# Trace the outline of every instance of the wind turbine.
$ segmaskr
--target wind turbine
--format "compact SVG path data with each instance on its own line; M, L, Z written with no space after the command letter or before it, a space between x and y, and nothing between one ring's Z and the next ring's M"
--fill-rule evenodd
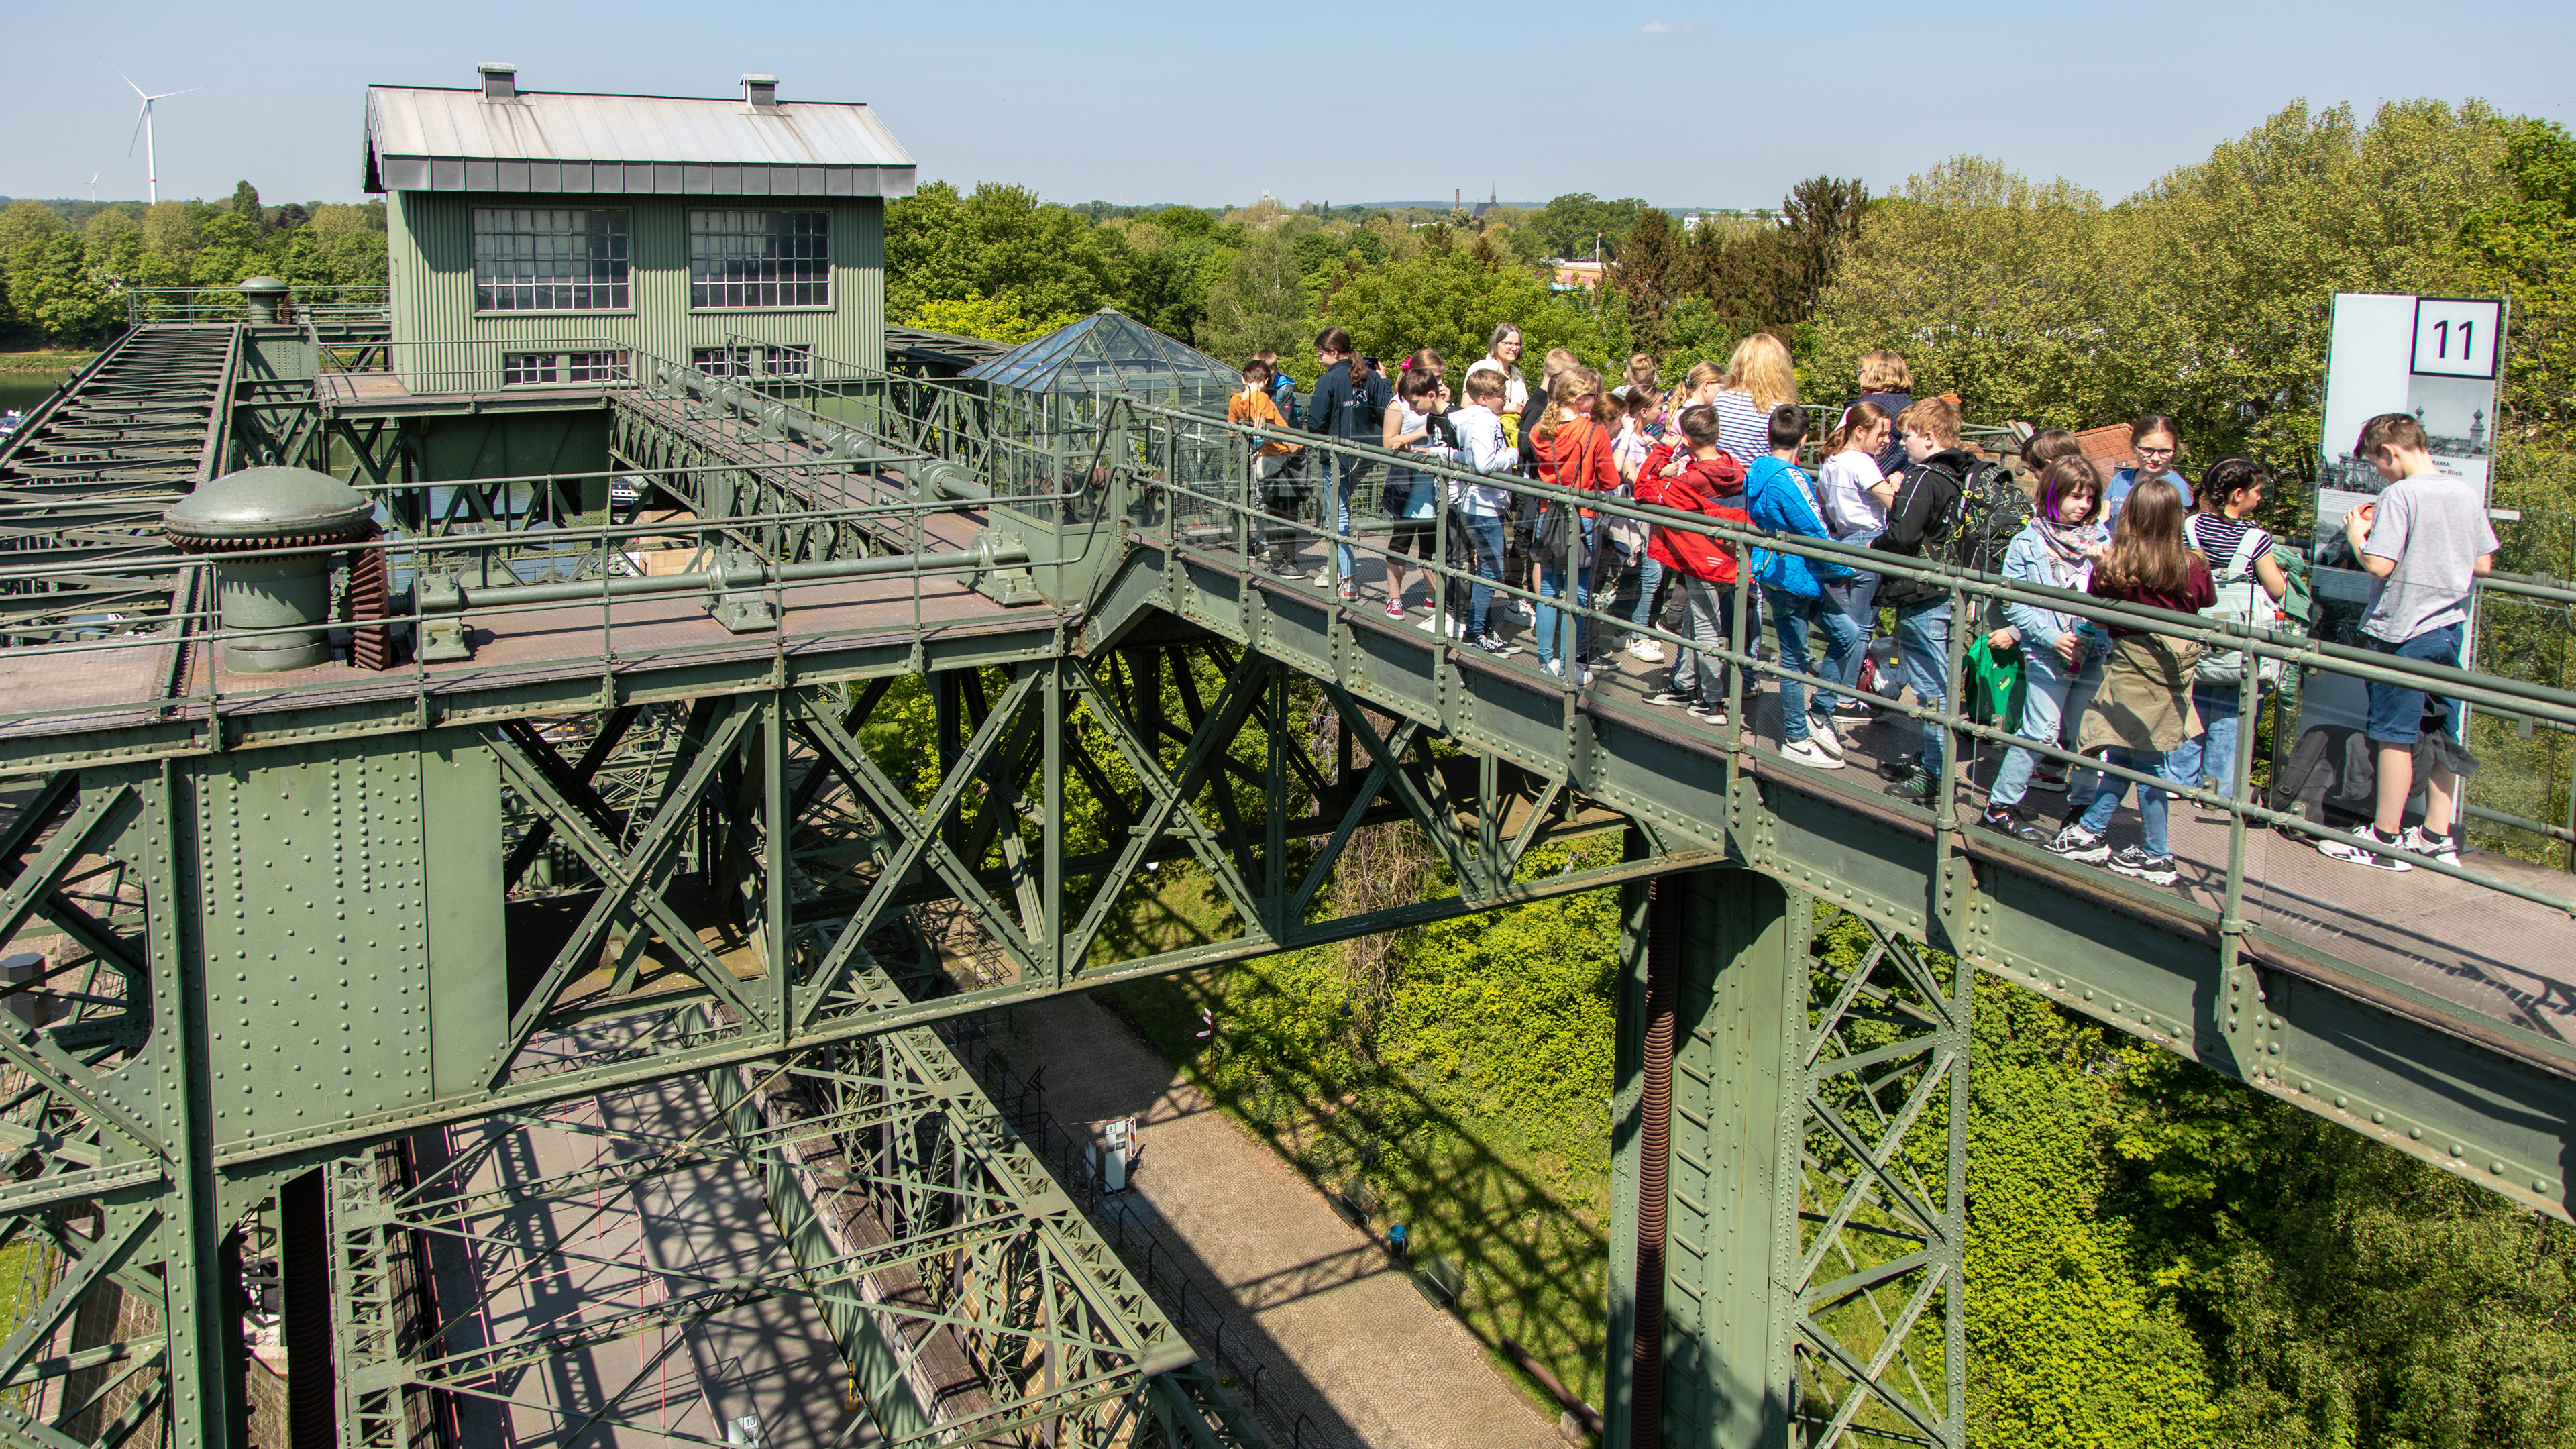
M153 107L156 100L193 92L197 87L167 93L147 94L120 71L119 76L136 92L141 102L135 136L144 148L147 164L147 203L157 203L157 163L153 143ZM129 140L129 157L133 152L135 141Z

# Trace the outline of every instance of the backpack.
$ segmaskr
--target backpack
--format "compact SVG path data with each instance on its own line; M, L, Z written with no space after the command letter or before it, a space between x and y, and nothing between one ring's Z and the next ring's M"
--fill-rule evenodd
M2000 463L1979 460L1961 481L1959 502L1949 516L1926 530L1921 559L1989 575L2000 574L2010 543L2032 516L2033 505Z
M2222 572L2213 570L2218 602L2200 611L2200 616L2215 623L2271 628L2279 612L2255 573L2256 533L2249 527ZM2241 680L2245 658L2242 650L2214 651L2204 649L2198 661L2195 676L2200 683L2236 683ZM2277 679L2282 662L2276 658L2263 658L2257 671L2266 684Z

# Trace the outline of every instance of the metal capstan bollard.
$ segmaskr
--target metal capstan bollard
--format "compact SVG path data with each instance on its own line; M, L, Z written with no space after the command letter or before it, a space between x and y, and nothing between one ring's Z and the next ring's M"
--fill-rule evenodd
M278 278L262 274L242 281L235 289L243 296L249 321L255 324L274 323L285 319L285 304L290 295L290 285Z
M274 465L237 471L202 486L164 513L164 532L183 553L215 555L220 619L225 629L270 631L224 642L223 667L235 673L283 672L331 662L328 634L332 554L311 552L277 555L268 551L350 544L374 533L374 505L366 496L326 473Z

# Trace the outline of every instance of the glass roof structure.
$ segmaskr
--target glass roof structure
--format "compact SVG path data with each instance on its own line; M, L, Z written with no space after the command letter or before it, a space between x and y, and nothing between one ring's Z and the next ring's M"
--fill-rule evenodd
M1123 392L1147 401L1222 414L1229 396L1240 387L1240 369L1153 330L1109 307L965 371L962 378L1075 403L1083 413Z

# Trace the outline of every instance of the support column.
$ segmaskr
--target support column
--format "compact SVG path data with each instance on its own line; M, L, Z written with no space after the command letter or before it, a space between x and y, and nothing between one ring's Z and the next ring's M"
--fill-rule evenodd
M1804 1008L1808 902L1754 871L1728 868L1671 874L1628 889L1614 1106L1613 1222L1606 1402L1607 1449L1786 1449L1791 1407L1791 1335L1795 1332L1800 1099L1790 1086Z

